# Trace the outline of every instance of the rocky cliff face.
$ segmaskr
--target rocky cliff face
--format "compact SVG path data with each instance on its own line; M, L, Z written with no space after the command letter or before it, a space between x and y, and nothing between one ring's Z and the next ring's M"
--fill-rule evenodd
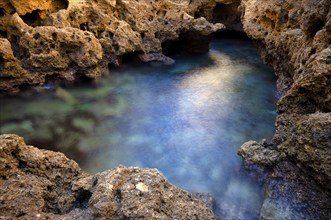
M209 23L204 17L194 15L197 11L213 7L215 1L155 1L151 0L133 1L98 0L94 1L80 0L72 0L14 1L6 0L0 2L0 75L1 79L0 90L12 93L19 91L23 88L40 86L50 81L68 82L82 77L94 79L98 79L102 74L108 74L108 66L119 65L123 56L127 54L138 57L143 61L158 61L171 64L173 60L163 54L162 50L173 42L179 40L186 41L190 46L184 47L192 52L200 52L207 51L211 34L216 31L222 29L225 25Z
M23 138L13 135L0 135L0 219L7 219L19 218L24 219L207 219L215 219L211 210L202 202L192 195L170 184L157 169L147 169L120 167L91 176L84 173L74 161L68 159L61 153L57 153L45 150L41 150L25 144Z
M281 215L291 219L328 219L331 215L331 1L327 0L319 1L295 1L289 0L283 1L269 0L264 2L249 0L242 0L243 11L242 20L244 29L250 38L256 41L261 50L264 60L272 65L278 78L278 90L281 97L277 105L278 115L276 123L276 133L270 144L259 144L255 142L251 142L244 144L239 152L248 164L259 164L269 171L266 186L266 199L261 214L264 219L277 219Z

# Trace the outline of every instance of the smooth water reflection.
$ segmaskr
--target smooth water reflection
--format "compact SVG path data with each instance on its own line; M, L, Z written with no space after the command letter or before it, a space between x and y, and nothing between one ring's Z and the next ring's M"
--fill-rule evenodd
M275 111L275 79L271 70L262 63L257 52L249 41L223 40L214 40L211 51L205 56L176 57L176 64L169 67L150 65L130 65L114 72L97 86L88 85L32 96L22 99L1 99L1 133L16 133L24 136L27 142L41 147L51 146L79 162L85 170L94 173L114 167L120 164L131 166L150 167L160 169L170 181L180 187L193 192L211 192L219 202L220 212L230 219L255 219L261 206L260 189L256 183L249 179L241 168L241 160L236 153L239 146L246 141L271 137L274 131Z

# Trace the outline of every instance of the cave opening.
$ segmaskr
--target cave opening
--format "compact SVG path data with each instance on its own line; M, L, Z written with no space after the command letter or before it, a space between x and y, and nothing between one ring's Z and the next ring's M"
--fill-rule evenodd
M127 53L122 55L120 62L122 64L130 63L131 64L137 64L142 62L140 58L139 57L138 52L130 52L132 53Z
M19 43L20 38L14 35L10 35L9 38L9 42L10 40L12 50L14 55L18 60L22 60L27 58L28 56L29 58L29 51L25 48L20 46Z
M4 66L5 62L5 60L2 53L0 53L0 64L1 70Z
M1 17L5 16L5 12L3 8L0 8L0 17Z
M308 36L309 38L313 38L316 34L318 31L322 30L325 24L325 21L324 20L320 18L317 18L312 21L307 29Z
M162 45L162 52L167 56L176 54L180 53L195 54L204 53L208 52L212 35L201 35L194 31L189 31L180 34L178 39L176 40L168 40L163 42Z
M42 11L38 10L35 10L30 13L24 14L26 15L21 16L22 20L28 25L33 27L40 26L42 21L42 20L39 13Z
M67 9L69 5L69 1L67 0L53 0L53 4L54 4L56 9L59 10L63 9Z
M214 9L213 8L212 21L214 23L221 23L225 25L228 31L229 30L238 31L243 32L243 29L241 21L241 10L239 6L240 6L240 1L237 1L231 4L227 4L217 3Z
M4 38L8 38L6 37L8 36L6 31L4 31L0 30L0 37Z
M203 8L201 8L194 13L194 18L196 19L201 17L205 17L205 13Z

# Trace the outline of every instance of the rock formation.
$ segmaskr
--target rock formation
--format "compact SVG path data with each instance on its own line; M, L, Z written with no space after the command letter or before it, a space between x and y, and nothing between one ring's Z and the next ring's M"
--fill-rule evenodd
M278 115L276 123L276 132L270 144L259 144L255 142L249 142L243 145L239 152L244 158L247 164L258 164L268 171L266 186L266 198L261 213L262 219L277 219L281 216L290 219L328 219L331 215L331 68L331 1L327 0L319 1L294 1L290 0L284 1L269 0L262 3L261 1L243 0L242 7L244 12L242 19L244 30L250 38L254 40L260 48L264 60L272 65L278 78L277 83L279 93L281 97L277 105Z
M244 144L239 151L246 164L260 171L259 175L265 180L265 192L266 198L261 211L261 219L330 219L331 215L331 0L286 0L282 1L274 0L259 1L253 0L167 0L163 1L143 0L139 1L109 0L80 1L70 0L41 0L37 1L5 0L0 2L0 90L11 93L17 92L27 87L40 86L50 81L71 81L82 77L96 79L107 72L107 67L120 64L124 55L139 57L143 61L160 61L166 63L173 61L164 55L179 41L189 43L182 48L194 52L207 51L211 33L223 29L225 24L228 30L243 31L257 44L264 60L272 65L278 78L277 83L280 99L277 106L279 115L276 122L276 132L271 143L259 143L252 141ZM116 213L116 217L139 217L142 210L151 210L150 216L177 216L178 206L173 208L163 203L168 197L160 183L162 178L157 172L122 167L91 177L79 170L76 164L67 160L61 154L56 154L60 161L73 168L66 169L43 154L49 154L44 151L36 155L24 156L14 150L24 146L22 140L13 136L2 136L2 146L17 146L0 153L10 162L7 168L1 160L1 186L12 187L19 192L17 197L8 191L1 193L1 205L7 202L7 196L23 205L19 207L12 207L13 211L1 209L1 214L31 217L24 208L25 200L19 200L28 196L35 202L34 210L41 216L54 216L61 214L68 216L94 216L98 213ZM163 199L148 197L144 190L154 190L154 182L159 188ZM108 189L114 204L101 195L100 203L96 202L96 192L104 192ZM134 201L123 204L128 192L137 196ZM136 208L138 196L144 202L136 213L128 211ZM105 185L107 181L118 187L120 193L114 192ZM195 215L187 214L199 209L192 206L184 206L189 210L184 217L190 218ZM177 195L186 201L191 201L188 194L181 192ZM34 190L31 185L41 187L38 191L24 191L20 184L30 190ZM150 209L152 202L161 205L162 209ZM122 185L116 185L112 177L117 178ZM70 188L73 193L68 195L64 192ZM30 147L22 147L26 150L36 152ZM29 172L33 174L27 182L26 179ZM57 183L56 172L61 176ZM95 178L101 179L93 185ZM46 167L53 168L46 172ZM139 173L145 174L138 178Z
M191 194L179 189L168 182L162 174L156 169L149 169L131 168L122 166L91 176L83 172L75 162L66 158L63 154L39 149L25 144L23 138L15 135L0 135L0 219L7 219L19 218L24 219L207 219L215 219L211 210L201 201Z
M151 0L135 1L96 0L98 1L57 0L23 1L15 1L5 0L0 3L0 54L1 76L0 89L13 94L24 88L41 86L49 81L69 82L82 77L94 79L98 79L103 74L108 74L108 66L119 65L123 55L128 54L139 57L143 62L158 61L171 64L173 60L162 53L162 45L170 45L179 39L191 45L186 47L192 52L207 52L211 33L221 29L225 25L209 23L204 17L193 17L192 13L215 3L206 1L155 1Z

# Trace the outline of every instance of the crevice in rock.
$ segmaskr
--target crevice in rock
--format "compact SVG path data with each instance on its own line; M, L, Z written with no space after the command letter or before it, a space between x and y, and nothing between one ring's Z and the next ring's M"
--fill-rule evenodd
M53 0L53 4L54 4L57 10L66 9L67 9L69 5L69 1L67 0Z
M5 60L2 53L0 53L0 69L3 69L4 68ZM2 78L2 77L1 76L1 78Z
M23 93L30 90L34 85L33 84L23 83L18 86L20 92Z
M243 27L241 21L241 16L242 12L239 9L240 1L235 1L235 2L231 4L227 4L217 3L213 11L212 18L213 16L212 22L215 23L221 23L225 25L228 30L234 30L243 32Z
M317 18L312 21L311 22L307 30L307 33L309 38L313 38L319 30L323 29L324 25L325 25L325 21L320 18Z
M5 12L3 8L0 8L0 17L1 17L5 16Z
M42 11L38 10L35 10L30 13L28 13L22 16L21 17L24 22L30 26L34 27L42 25L41 24L42 20L39 13Z
M26 168L27 166L27 162L22 160L19 160L19 163L18 168L22 170Z
M251 41L251 40L247 35L245 32L238 31L232 30L226 30L222 31L219 31L214 34L214 38L232 39L241 39Z
M72 209L78 208L81 209L86 209L88 206L89 201L92 195L92 192L91 192L87 190L83 190L79 192L77 197L72 207Z
M8 36L6 31L1 31L0 29L0 38L7 38L7 36Z
M22 60L28 57L29 55L29 53L27 49L20 47L19 42L19 38L17 36L13 35L12 34L9 38L10 44L11 42L11 47L14 55L18 60Z
M89 30L88 26L89 28L88 22L83 22L85 23L81 23L80 26L80 30L86 31L90 31Z
M19 212L16 216L17 218L22 217L26 215L26 213L21 211L22 212Z
M136 63L140 63L142 62L139 57L138 54L138 52L134 52L130 53L127 53L123 55L122 55L121 59L121 63L129 63L131 64Z
M77 72L75 75L75 80L71 83L74 84L80 85L83 84L91 84L89 83L93 82L93 78L92 78L88 76L82 72Z
M189 31L179 35L179 38L176 40L172 40L164 41L162 44L162 51L166 56L178 53L188 53L193 54L204 53L208 52L209 48L209 45L213 35L209 35L205 36L195 32L196 31Z
M115 193L115 196L114 197L117 208L117 216L120 218L118 219L127 220L130 219L126 216L125 215L121 209L122 205L122 199L123 201L122 193L120 189L117 189Z
M205 13L203 8L201 8L194 13L194 18L196 19L201 17L205 17Z

